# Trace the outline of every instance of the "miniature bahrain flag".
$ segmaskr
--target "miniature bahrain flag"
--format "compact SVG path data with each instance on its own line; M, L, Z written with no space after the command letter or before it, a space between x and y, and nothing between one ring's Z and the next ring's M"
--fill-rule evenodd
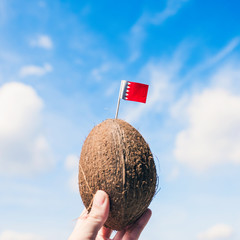
M125 100L146 103L147 96L148 90L149 85L123 80L121 82L121 93L120 98Z

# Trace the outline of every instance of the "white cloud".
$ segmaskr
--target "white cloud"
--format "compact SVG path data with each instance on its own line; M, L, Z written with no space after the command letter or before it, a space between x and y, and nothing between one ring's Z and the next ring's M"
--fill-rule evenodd
M78 175L79 157L77 155L71 154L72 155L68 155L65 161L65 167L70 173L71 174L68 182L68 185L73 192L78 192Z
M221 51L212 58L211 58L207 61L207 65L211 66L212 65L220 61L235 50L238 45L239 47L240 39L239 37L235 37L237 38L233 38Z
M176 14L182 6L187 0L168 0L166 4L166 7L161 12L154 14L146 14L145 12L133 26L130 31L128 39L131 53L129 60L131 62L136 60L140 55L140 49L143 42L146 36L146 27L149 25L159 25L161 24L170 17Z
M158 13L155 15L149 18L149 23L150 21L153 25L154 24L158 25L162 23L167 19L172 16L176 14L185 2L189 1L187 0L168 0L167 3L166 7L162 12Z
M187 117L189 124L186 128L178 133L176 139L175 155L177 160L195 169L200 171L219 164L229 163L240 164L240 135L235 133L240 132L240 96L235 95L230 92L223 89L207 89L200 93L193 96L185 107Z
M172 83L173 77L177 77L179 69L180 69L181 65L177 58L180 56L174 56L172 61L170 61L167 63L161 62L157 64L151 63L147 64L143 69L143 70L140 74L139 79L143 79L143 83L148 83L149 80L149 91L146 104L140 104L142 103L132 105L132 104L127 107L123 112L124 119L129 122L136 122L144 113L145 115L149 112L153 113L157 113L161 112L164 107L171 102L173 97L174 91L174 87Z
M42 240L45 238L42 238L42 237L35 234L29 233L20 233L15 231L7 230L8 231L3 231L0 235L0 240Z
M19 74L20 74L21 77L34 76L42 76L52 71L52 66L49 64L44 64L44 66L40 67L41 66L31 65L23 66L20 70Z
M221 66L217 72L213 75L211 81L214 88L215 86L224 89L226 89L231 92L236 94L240 94L240 83L239 78L240 80L240 74L239 61L231 61L229 62L223 66Z
M160 114L167 119L166 110L174 117L167 121L174 126L168 132L176 133L176 142L174 152L176 159L180 162L198 171L203 171L209 168L223 164L240 164L240 135L235 133L240 130L240 76L239 63L240 61L230 55L239 44L239 38L234 38L221 50L214 56L210 57L208 61L201 62L195 67L194 76L194 83L186 82L185 76L189 76L188 73L184 76L182 72L184 61L189 52L186 48L185 44L181 45L170 60L166 59L159 61L157 64L152 62L146 65L140 73L136 80L150 85L147 102L146 104L137 103L129 103L121 106L119 114L127 121L133 123L145 116ZM211 65L211 73L205 72ZM182 125L182 131L175 132ZM186 87L186 83L191 85ZM201 78L204 74L204 79Z
M99 67L98 68L94 68L91 73L92 75L96 80L97 81L103 80L102 79L104 74L108 72L110 70L111 66L109 63L105 63L103 64Z
M136 60L140 55L140 49L142 44L144 40L146 35L145 28L148 22L147 18L144 14L133 26L130 31L128 38L130 50L130 56L129 61L132 62Z
M160 72L152 70L151 82L147 101L147 104L140 104L133 106L131 104L131 109L127 108L123 115L125 115L125 117L126 121L131 122L137 121L143 114L147 114L147 112L152 111L156 111L160 109L165 101L168 96L164 95L168 92L170 92L170 86L168 80L168 76L164 75L165 74Z
M233 229L230 225L224 224L217 224L203 232L198 235L198 240L230 240L230 239L233 235Z
M0 166L1 164L0 173L2 175L31 175L37 172L40 172L48 168L53 165L54 161L52 156L50 147L46 138L41 131L41 122L43 103L42 99L37 94L33 88L21 83L13 82L3 85L0 89L0 116L1 114L0 123Z
M40 35L30 41L30 45L34 47L38 47L50 50L51 49L53 48L53 43L50 37L51 36L45 35ZM43 1L38 4L42 3L41 4L41 7L44 2Z
M222 62L224 60L238 47L240 42L240 38L238 37L231 39L231 41L223 48L216 54L209 58L205 61L198 65L190 71L188 73L185 77L184 81L191 79L193 79L200 76L198 75L205 70L214 68L218 64ZM229 76L227 78L229 81Z
M197 65L193 70L184 77L184 81L195 78L200 80L203 72L205 77L204 87L200 85L198 80L197 86L193 86L188 92L183 94L171 107L170 111L177 123L183 125L183 130L177 133L176 137L174 153L177 160L186 165L198 171L203 171L211 167L226 164L240 164L240 137L237 133L240 129L240 85L239 81L240 77L239 64L240 61L230 55L239 44L239 38L234 38L220 51L215 56L211 57L206 61ZM210 68L216 70L210 75L204 72Z
M174 167L171 171L167 177L167 181L172 181L176 180L179 176L180 172L178 168L176 167Z
M1 114L0 123L0 132L1 136L11 136L17 133L22 135L26 134L26 129L32 131L36 126L39 120L39 113L43 107L43 103L42 99L38 96L32 87L23 84L21 83L14 82L8 83L3 85L0 89L0 110Z
M65 161L65 168L68 170L76 170L74 169L78 168L79 157L73 154L69 154L71 155L68 155Z

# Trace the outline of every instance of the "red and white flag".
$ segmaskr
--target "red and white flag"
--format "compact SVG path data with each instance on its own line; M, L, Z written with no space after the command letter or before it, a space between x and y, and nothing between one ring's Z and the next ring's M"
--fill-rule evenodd
M144 84L135 82L125 81L127 80L122 80L121 83L121 89L120 98L126 100L130 101L134 101L144 103L146 103L147 96L149 85Z
M119 94L115 118L117 119L118 118L118 114L120 102L120 99L122 99L130 101L134 101L143 103L147 103L146 102L148 90L149 85L144 84L140 83L132 82L124 80L122 80L121 83Z

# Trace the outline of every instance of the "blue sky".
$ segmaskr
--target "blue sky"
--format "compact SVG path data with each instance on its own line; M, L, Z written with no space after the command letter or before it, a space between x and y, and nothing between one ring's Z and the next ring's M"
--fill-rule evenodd
M66 1L34 0L30 1L0 0L0 240L36 240L67 239L83 207L77 188L77 176L78 160L83 142L89 132L95 125L108 118L114 118L119 88L122 79L150 84L147 104L121 101L119 117L127 121L140 131L151 147L158 169L160 190L151 204L153 215L147 227L141 236L141 240L151 239L172 240L240 240L240 213L239 209L240 195L240 58L239 1L168 0L164 1Z

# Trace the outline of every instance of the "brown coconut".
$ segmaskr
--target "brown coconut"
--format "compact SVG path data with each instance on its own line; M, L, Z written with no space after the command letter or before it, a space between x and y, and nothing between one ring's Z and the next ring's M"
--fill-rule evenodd
M155 193L156 187L156 169L152 154L148 145L139 132L133 127L125 121L118 119L107 119L92 129L85 141L82 148L79 166L79 188L81 197L85 207L90 211L93 197L97 190L103 190L109 195L110 203L110 212L107 220L105 226L114 230L121 230L133 223L143 214L148 207Z

